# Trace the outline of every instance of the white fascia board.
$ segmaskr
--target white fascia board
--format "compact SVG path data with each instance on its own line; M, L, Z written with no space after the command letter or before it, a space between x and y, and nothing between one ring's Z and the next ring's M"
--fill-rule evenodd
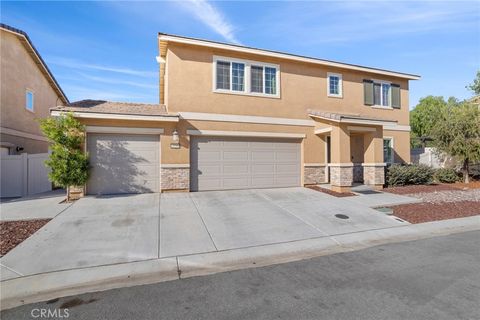
M86 129L87 133L107 133L130 134L163 134L165 129L161 128L153 128L131 127L117 127L97 126L86 126Z
M330 132L332 131L332 127L328 127L324 128L319 128L315 129L314 133L317 135L321 134L325 134Z
M225 50L231 50L237 52L253 54L277 58L292 60L339 68L361 71L370 73L379 74L401 78L412 80L419 80L420 76L395 72L391 71L372 68L359 66L313 58L299 56L291 54L270 51L233 45L212 42L203 40L186 38L167 35L159 35L158 38L161 41L167 41L200 46Z
M249 123L258 124L271 124L280 125L303 126L315 126L315 122L312 120L297 119L289 118L279 118L273 117L253 116L239 115L223 114L207 113L185 112L179 112L179 114L182 119L189 120L212 121L227 122Z
M402 131L409 132L411 131L411 127L408 125L387 125L382 129L390 131Z
M339 121L342 123L360 124L373 125L380 125L382 126L395 124L396 122L397 121L379 120L360 119L348 118L343 118Z
M379 166L383 167L387 165L386 163L362 163L361 165L365 167L381 167Z
M304 167L323 167L328 165L325 163L304 163Z
M258 132L236 131L227 131L205 130L187 130L187 135L200 136L215 136L238 137L260 137L283 138L295 138L299 139L304 138L307 136L305 134L289 133L265 132Z
M134 120L153 121L174 122L178 122L179 118L176 116L158 116L140 115L118 114L114 114L83 112L73 112L53 110L51 112L51 116L60 116L68 113L72 113L74 117L80 118L101 119L126 120Z
M351 131L362 132L375 132L376 130L376 128L371 127L353 126L347 126L347 130Z

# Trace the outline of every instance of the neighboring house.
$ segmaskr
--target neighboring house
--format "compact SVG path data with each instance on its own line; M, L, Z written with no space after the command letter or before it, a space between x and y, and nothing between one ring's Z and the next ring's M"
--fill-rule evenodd
M93 169L85 191L90 194L179 190L194 191L298 186L329 182L335 190L345 191L358 181L380 189L384 183L384 165L389 162L410 162L410 136L408 96L409 80L417 80L420 76L235 45L164 34L158 34L159 51L160 105L146 105L83 100L70 106L53 108L52 115L58 115L71 110L87 127L86 148L90 154L90 161Z
M4 24L0 24L0 53L1 73L0 114L0 139L1 155L25 153L45 153L49 150L47 140L42 134L37 119L49 117L49 108L53 105L66 104L70 103L26 33L22 31Z

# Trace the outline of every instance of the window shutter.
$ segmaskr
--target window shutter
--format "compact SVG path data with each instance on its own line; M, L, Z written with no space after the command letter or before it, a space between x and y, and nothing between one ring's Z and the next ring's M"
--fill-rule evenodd
M372 80L368 80L364 79L363 81L364 85L364 104L369 106L374 105L374 85Z
M393 84L391 85L392 95L392 107L395 108L400 109L401 105L400 94L400 86L397 84Z

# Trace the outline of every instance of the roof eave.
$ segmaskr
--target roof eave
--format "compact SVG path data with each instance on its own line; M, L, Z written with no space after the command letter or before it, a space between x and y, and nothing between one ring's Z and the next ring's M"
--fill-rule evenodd
M171 35L159 32L158 35L160 54L162 57L162 50L166 50L167 42L173 42L208 47L245 53L255 54L283 59L292 60L322 65L359 71L390 76L412 80L419 80L421 77L417 75L410 74L375 68L327 60L303 56L281 52L261 49L207 40ZM165 44L162 46L161 41Z
M24 45L29 54L35 57L36 63L41 69L45 75L49 78L49 82L63 102L66 104L70 103L66 95L61 88L57 81L39 53L28 36L28 34L21 30L7 25L2 23L0 26L0 29L13 34L17 36Z

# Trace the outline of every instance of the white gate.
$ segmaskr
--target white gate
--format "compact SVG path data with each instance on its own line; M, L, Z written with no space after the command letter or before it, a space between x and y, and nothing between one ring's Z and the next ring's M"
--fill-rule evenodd
M20 155L4 155L0 157L1 167L0 175L1 179L0 197L17 197L35 194L51 190L51 183L48 179L49 168L45 166L44 161L48 159L49 153L37 154L28 154L24 153Z

